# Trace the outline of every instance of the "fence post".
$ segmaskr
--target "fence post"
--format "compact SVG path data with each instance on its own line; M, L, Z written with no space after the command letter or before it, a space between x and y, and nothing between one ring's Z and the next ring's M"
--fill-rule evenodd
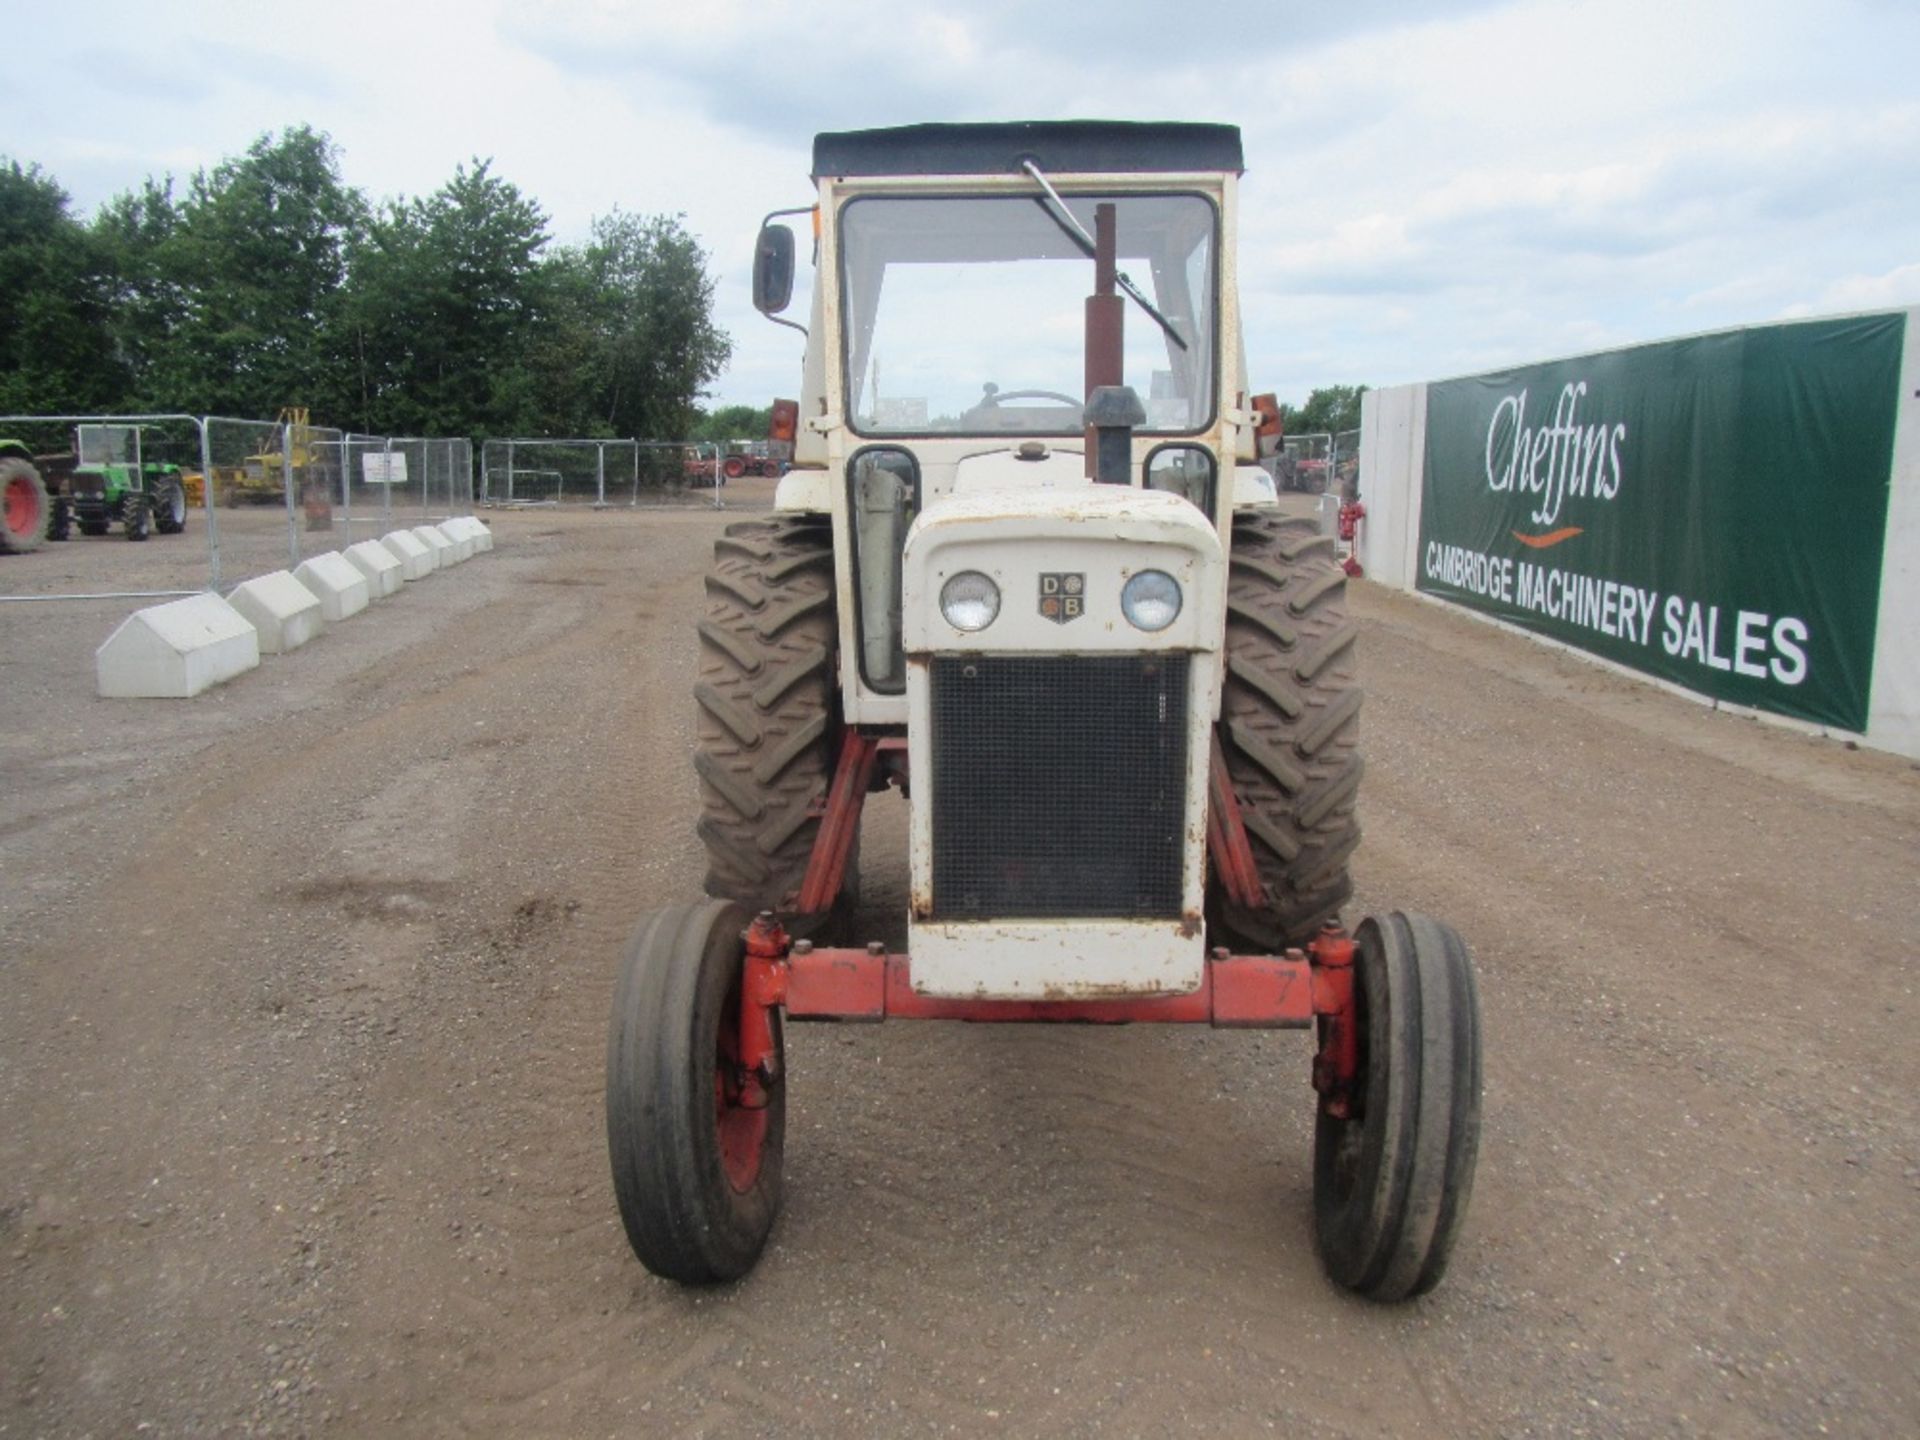
M214 481L208 432L208 417L202 416L197 422L199 434L203 483L203 496L209 540L210 562L210 588L217 594L222 583L218 532L213 492Z
M300 544L298 526L295 471L293 461L293 437L291 424L283 423L281 427L283 495L287 520L289 547L289 569L297 568L300 561ZM309 432L307 447L310 459L313 440ZM266 453L263 445L261 454Z

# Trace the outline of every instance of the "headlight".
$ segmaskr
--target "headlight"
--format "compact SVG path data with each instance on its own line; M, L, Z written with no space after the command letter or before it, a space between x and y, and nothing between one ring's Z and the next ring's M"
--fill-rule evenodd
M946 580L940 594L940 610L950 625L959 630L972 632L984 629L996 618L1000 604L1000 592L994 581L985 574L968 570Z
M1147 570L1135 574L1124 585L1121 598L1122 613L1136 628L1150 632L1162 631L1177 618L1183 605L1180 585L1168 574L1155 570Z

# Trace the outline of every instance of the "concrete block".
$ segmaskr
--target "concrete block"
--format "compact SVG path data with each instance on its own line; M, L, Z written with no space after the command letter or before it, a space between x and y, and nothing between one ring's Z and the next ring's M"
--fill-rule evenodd
M466 530L455 521L449 520L434 527L445 537L454 548L454 556L456 563L470 559L476 551L477 543Z
M432 551L436 568L445 568L457 562L453 544L436 527L423 525L415 528L410 532Z
M474 541L474 553L492 551L494 543L493 534L486 524L476 516L463 516L442 523L440 527L445 534L466 536Z
M378 540L366 540L351 545L342 553L367 579L371 598L378 599L397 593L404 583L403 564Z
M98 694L110 698L188 698L259 665L260 654L257 631L236 608L216 594L206 593L142 609L129 616L96 651Z
M351 617L367 607L371 598L369 585L364 575L336 550L304 560L294 571L294 576L320 600L323 617L330 622L337 622Z
M382 537L381 544L400 562L404 581L412 581L424 578L434 572L436 565L433 551L409 530L399 530Z
M244 582L230 593L228 601L254 628L258 635L258 647L261 654L277 654L291 651L319 634L323 625L321 601L289 571L281 570Z

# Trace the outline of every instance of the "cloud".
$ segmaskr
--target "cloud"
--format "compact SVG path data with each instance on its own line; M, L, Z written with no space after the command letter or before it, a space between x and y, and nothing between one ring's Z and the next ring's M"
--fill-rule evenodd
M243 150L259 132L310 122L341 144L345 177L377 198L430 191L476 154L543 204L559 240L579 240L596 212L680 213L712 252L720 319L736 343L720 399L761 402L798 384L799 336L764 323L748 305L746 258L761 214L808 198L808 146L815 131L927 121L1081 117L1221 120L1241 125L1250 169L1241 190L1242 304L1255 383L1297 400L1316 385L1429 378L1789 314L1912 303L1920 210L1920 124L1911 57L1920 53L1920 7L1907 0L1386 0L1358 5L1113 1L1100 7L964 0L935 5L865 0L469 0L463 5L336 0L326 16L332 43L293 29L282 6L233 4L184 13L124 0L75 0L15 16L10 43L67 84L76 103L14 108L7 150L47 167L85 209L152 173L185 173Z
M1791 318L1812 314L1920 307L1920 263L1908 263L1873 275L1861 274L1844 276L1824 286L1813 303L1794 303L1784 308L1781 315Z

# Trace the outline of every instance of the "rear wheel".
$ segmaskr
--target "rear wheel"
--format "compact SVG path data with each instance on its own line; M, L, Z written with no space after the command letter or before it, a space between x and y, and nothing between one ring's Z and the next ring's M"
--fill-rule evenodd
M1321 1111L1316 1126L1314 1180L1316 1241L1324 1266L1333 1281L1370 1299L1393 1302L1426 1293L1443 1277L1470 1192L1477 1158L1481 1105L1480 1019L1474 975L1465 945L1450 928L1421 914L1395 912L1364 921L1355 935L1354 980L1359 1036L1359 1070L1345 1119Z
M739 1063L739 1023L747 911L730 903L711 901L659 911L642 922L623 958L609 1034L606 1087L608 1142L616 1200L632 1249L652 1273L687 1284L739 1279L760 1256L779 1209L782 1190L785 1097L780 1027L775 1023L775 1075L764 1085L753 1085Z
M695 757L704 812L697 828L710 861L705 888L711 896L738 901L752 911L774 909L798 938L817 938L830 921L850 913L857 888L857 840L839 900L826 916L799 916L792 911L821 824L815 808L829 788L842 736L837 686L837 634L831 530L827 517L787 515L733 524L716 543L713 565L706 579L707 611L699 625L700 663L696 687L698 748Z
M38 549L47 536L52 509L47 488L37 468L30 462L16 456L0 460L0 553L24 553Z
M1334 545L1313 520L1264 511L1240 511L1233 518L1220 741L1268 903L1260 908L1237 904L1216 888L1210 914L1220 944L1268 952L1306 944L1352 894L1348 863L1361 838L1355 804L1363 766L1358 751L1358 719L1363 694L1353 667L1356 629L1345 614L1345 575L1334 559Z
M739 479L746 471L746 461L739 456L730 456L725 459L722 466L722 472L726 479Z

